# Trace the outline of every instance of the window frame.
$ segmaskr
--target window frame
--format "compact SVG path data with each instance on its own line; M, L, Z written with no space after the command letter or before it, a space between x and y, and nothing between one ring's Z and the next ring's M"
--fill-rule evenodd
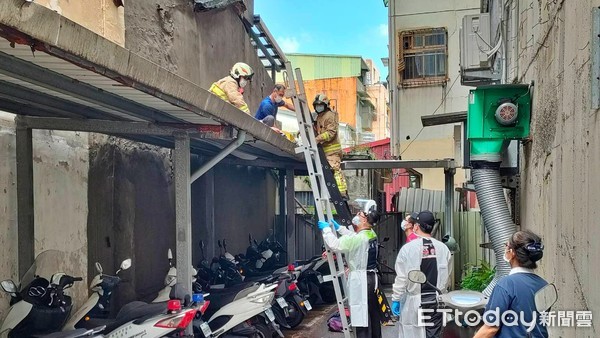
M433 28L406 30L398 32L398 73L399 85L403 87L413 87L435 85L442 85L448 82L448 30L444 27ZM444 70L444 75L424 75L417 77L405 78L405 71L408 63L406 58L430 55L437 55L443 53L445 59L443 64ZM443 33L443 44L425 44L425 40L429 37L439 36ZM437 56L434 62L435 67L438 66ZM416 39L420 37L420 44ZM433 43L436 43L435 38L429 38L434 40ZM421 68L425 67L424 63ZM408 46L404 43L408 42Z

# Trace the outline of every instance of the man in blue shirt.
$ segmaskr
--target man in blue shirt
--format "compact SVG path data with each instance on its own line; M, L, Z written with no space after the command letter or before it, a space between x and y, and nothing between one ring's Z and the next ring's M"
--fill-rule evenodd
M262 101L255 115L256 119L262 122L272 128L274 125L278 108L284 106L287 110L296 111L293 105L282 100L284 96L286 87L280 84L276 84L273 89L272 93L264 99Z

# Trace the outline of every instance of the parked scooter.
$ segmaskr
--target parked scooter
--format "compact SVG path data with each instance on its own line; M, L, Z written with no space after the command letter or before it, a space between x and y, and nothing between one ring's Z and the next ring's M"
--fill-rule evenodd
M267 238L259 245L249 234L249 244L245 254L239 254L234 257L239 262L238 267L242 275L246 277L259 277L259 278L267 276L276 270L287 266L287 263L284 261L286 252L281 244L276 241L271 241Z
M311 259L304 261L296 261L297 268L295 270L297 274L297 284L301 293L305 295L311 304L317 305L326 304L321 293L321 286L324 282L323 275L314 268L318 266L320 267L323 263L323 258L319 255L311 258Z
M271 309L272 296L267 304L261 304L260 298L257 302L252 296L246 297L251 293L265 286L254 283L252 284L239 285L234 289L220 289L214 290L215 295L213 301L207 300L199 310L194 320L194 328L195 336L200 337L216 337L226 333L229 334L225 337L254 337L258 334L264 337L272 337L274 332L282 334L274 320L274 315ZM177 269L171 265L165 281L167 289L169 284L176 283ZM210 292L202 296L202 298L210 296ZM195 287L201 288L200 284L195 283ZM218 322L211 323L216 317ZM202 318L211 318L207 322ZM270 322L275 331L269 327ZM269 289L265 294L268 296ZM203 290L195 290L200 292ZM223 311L224 314L219 314Z
M177 284L177 270L173 263L173 257L171 249L168 249L167 257L169 264L169 269L165 277L164 282L164 288L160 290L156 298L151 302L154 303L167 302L170 298L171 290L173 286ZM197 270L192 267L192 284L196 283ZM191 291L200 291L203 289L199 286L193 288L195 289Z
M56 250L47 250L38 255L32 265L21 279L19 287L11 280L5 280L0 283L2 289L11 295L11 306L0 329L0 337L17 338L22 338L46 334L60 330L71 312L72 306L71 297L64 294L65 290L73 286L75 281L82 281L82 277L74 277L58 272L61 265L65 260L65 254Z
M209 338L224 337L256 337L271 338L275 331L280 337L284 337L275 321L275 317L271 307L271 305L275 295L273 291L277 286L276 284L266 285L261 283L260 285L240 290L233 299L229 297L232 293L226 294L223 292L213 293L209 294L212 299L209 309L214 305L218 310L211 315L206 311L203 317L210 317L206 322L203 318L198 319L194 324L194 331L195 337Z
M111 296L122 279L117 275L122 271L131 267L131 259L126 259L121 264L120 268L114 276L105 275L100 264L96 263L97 274L90 285L92 294L79 310L72 316L62 330L69 331L81 328L93 328L99 325L106 325L102 333L108 338L122 337L126 334L132 337L143 333L145 337L161 337L182 331L191 323L197 310L196 308L187 308L190 296L188 291L173 282L169 275L173 274L171 269L167 275L168 284L165 289L169 290L166 301L148 304L144 302L136 301L127 304L119 311L114 319L109 319Z
M408 277L409 281L419 284L425 284L437 290L438 296L436 297L437 307L442 308L447 308L459 310L463 313L470 311L477 311L482 315L489 298L479 292L468 290L457 290L444 293L434 285L427 281L425 274L419 270L414 270L409 272ZM452 316L449 315L446 325L443 326L442 337L447 338L472 337L481 326L458 325Z
M276 301L273 307L276 317L277 323L282 326L288 329L292 329L300 325L308 311L313 310L309 300L302 296L297 285L294 267L291 264L285 272L277 274L278 270L277 269L273 277L274 282L278 282L278 286L275 291L275 299Z
M90 284L90 289L92 293L85 303L72 315L64 326L63 331L75 330L77 328L92 328L97 325L84 323L94 318L100 318L104 319L109 318L110 312L110 303L113 291L121 281L119 273L131 267L131 259L129 258L123 261L114 276L104 274L103 269L100 263L96 262L95 267L98 273L94 278Z

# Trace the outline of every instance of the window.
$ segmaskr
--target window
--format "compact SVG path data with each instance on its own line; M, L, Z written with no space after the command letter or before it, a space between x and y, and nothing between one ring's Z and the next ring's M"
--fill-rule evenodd
M409 31L404 31L399 34L399 72L400 84L403 86L414 86L445 83L447 80L447 31L443 28L428 29Z

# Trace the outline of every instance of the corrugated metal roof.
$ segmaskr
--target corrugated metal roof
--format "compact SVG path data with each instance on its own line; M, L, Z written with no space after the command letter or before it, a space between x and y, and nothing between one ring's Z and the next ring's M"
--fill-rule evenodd
M368 67L362 56L344 55L310 54L285 54L291 63L293 68L301 68L303 80L310 80L330 78L353 77L360 77L362 71L368 71ZM281 74L277 74L277 82L283 81Z

